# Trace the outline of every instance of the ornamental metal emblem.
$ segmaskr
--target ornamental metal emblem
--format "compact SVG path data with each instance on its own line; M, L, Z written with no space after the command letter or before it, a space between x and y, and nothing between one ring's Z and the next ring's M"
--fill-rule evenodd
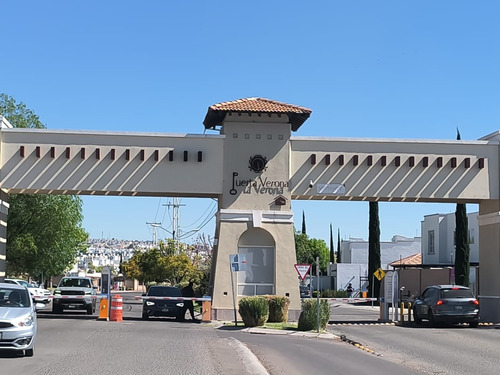
M251 156L249 160L249 169L255 172L256 173L260 173L264 171L267 167L267 158L261 155L257 154L258 155Z

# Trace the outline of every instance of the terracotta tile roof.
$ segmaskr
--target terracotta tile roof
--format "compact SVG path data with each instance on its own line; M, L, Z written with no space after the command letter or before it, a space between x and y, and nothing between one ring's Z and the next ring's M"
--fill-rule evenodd
M204 122L205 128L213 128L218 125L221 125L227 113L231 112L240 113L255 113L278 114L287 114L291 123L293 131L296 131L309 117L312 111L304 107L297 106L284 103L263 98L257 98L247 98L215 104L209 107Z
M394 261L390 263L390 266L397 267L407 265L421 265L422 263L422 255L421 253L417 253L401 259L399 260Z

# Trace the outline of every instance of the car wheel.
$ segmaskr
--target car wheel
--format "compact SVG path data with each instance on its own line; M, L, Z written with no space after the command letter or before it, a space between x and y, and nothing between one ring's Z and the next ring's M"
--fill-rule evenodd
M87 307L87 315L93 315L94 311L94 309L92 305L91 305Z
M413 312L414 321L416 325L420 325L422 324L422 320L417 314L417 309L415 308L414 307Z
M53 305L52 310L53 313L59 314L63 313L63 309L59 306L57 305Z
M143 320L147 320L149 319L149 315L147 313L143 312L142 314L142 318Z
M24 355L27 357L32 357L34 354L34 349L32 348L33 349L28 349L24 351Z
M471 328L477 328L478 326L478 322L476 321L474 322L470 322L469 325Z

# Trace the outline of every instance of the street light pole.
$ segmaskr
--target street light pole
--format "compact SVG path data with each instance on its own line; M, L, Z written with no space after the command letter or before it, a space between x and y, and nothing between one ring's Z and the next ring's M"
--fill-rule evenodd
M151 225L153 229L153 245L156 246L157 244L157 227L160 227L161 223L156 222L152 222L150 223L146 222L147 225Z

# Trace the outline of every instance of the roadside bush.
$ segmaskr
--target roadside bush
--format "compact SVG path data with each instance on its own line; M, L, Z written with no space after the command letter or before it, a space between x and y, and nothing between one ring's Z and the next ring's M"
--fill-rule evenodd
M245 297L240 300L238 304L240 317L241 316L246 327L250 327L261 326L265 324L268 319L269 313L269 305L267 299L264 297L258 296L253 297Z
M287 322L288 314L288 310L290 302L289 298L282 296L267 296L267 299L269 307L269 315L268 322Z
M327 289L329 290L325 290L321 291L321 297L324 298L347 298L347 291L343 290L335 290Z
M317 300L313 299L306 299L308 300L303 300L301 313L299 317L298 326L298 331L308 331L313 330L317 328ZM319 328L323 330L326 329L326 326L330 318L330 307L328 301L324 300L320 300L320 305Z

